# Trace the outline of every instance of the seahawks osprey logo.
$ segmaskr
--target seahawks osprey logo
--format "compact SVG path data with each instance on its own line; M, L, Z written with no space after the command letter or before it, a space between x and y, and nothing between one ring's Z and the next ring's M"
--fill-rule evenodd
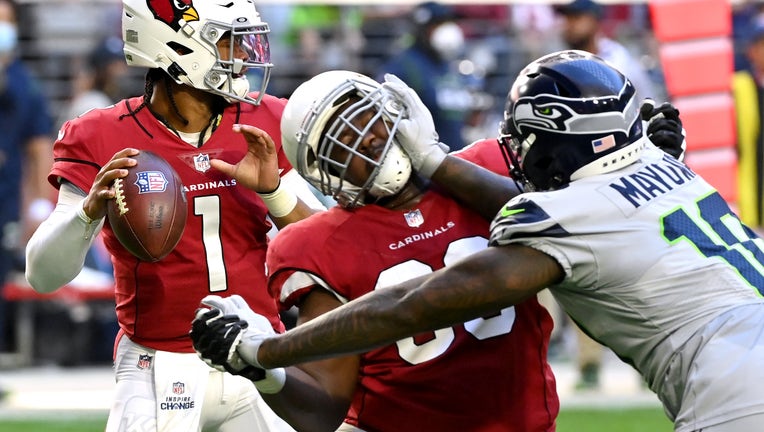
M625 86L618 100L611 96L578 100L574 100L561 98L547 94L534 97L527 97L521 98L515 103L513 119L517 129L523 135L529 133L523 129L528 128L550 132L558 132L570 134L603 134L620 132L628 136L630 131L623 126L631 127L639 118L638 108L636 98L631 97L634 91L626 91L631 86Z
M568 123L576 114L569 107L562 103L555 101L550 96L542 96L534 98L521 98L515 103L513 119L519 132L525 134L524 127L538 128L561 132L569 130Z
M155 18L163 22L177 32L180 28L180 21L183 20L186 22L199 21L199 15L193 5L193 0L147 0L147 4Z

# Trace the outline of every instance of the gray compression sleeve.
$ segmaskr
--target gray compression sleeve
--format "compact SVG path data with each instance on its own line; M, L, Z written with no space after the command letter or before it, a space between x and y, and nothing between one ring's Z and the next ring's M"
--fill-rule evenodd
M84 192L68 182L63 182L60 188L58 201L53 212L37 229L28 242L26 248L26 279L35 290L42 293L52 292L74 279L83 268L85 257L96 236L101 230L105 218L92 221L85 215L82 204L85 196Z

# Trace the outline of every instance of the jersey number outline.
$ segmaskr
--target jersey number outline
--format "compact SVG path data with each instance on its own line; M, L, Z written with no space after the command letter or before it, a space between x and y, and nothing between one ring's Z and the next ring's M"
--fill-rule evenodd
M452 326L434 331L431 339L422 343L417 343L414 337L398 340L396 344L400 357L411 364L419 364L436 358L444 353L455 340L455 331ZM479 340L483 340L510 333L514 325L516 314L514 307L507 307L494 316L474 319L463 324L465 330ZM433 272L432 267L418 260L408 260L380 272L374 289L383 289L399 282L428 274ZM488 240L482 237L471 237L457 240L449 244L443 259L444 265L447 266L464 257L485 248Z
M713 192L698 200L694 211L681 206L661 217L662 235L672 245L682 241L688 242L701 254L706 257L716 257L723 260L736 270L741 277L753 288L764 287L764 256L764 241L756 236L751 229L744 225L736 215L732 213L724 200L718 192ZM760 289L759 294L764 294Z

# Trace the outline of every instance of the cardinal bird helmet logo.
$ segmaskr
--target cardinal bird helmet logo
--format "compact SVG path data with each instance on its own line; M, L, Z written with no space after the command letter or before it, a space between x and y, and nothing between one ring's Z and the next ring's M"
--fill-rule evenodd
M178 31L181 26L180 21L182 20L186 22L199 21L199 15L193 5L193 0L147 0L147 4L155 18L170 26L173 30Z

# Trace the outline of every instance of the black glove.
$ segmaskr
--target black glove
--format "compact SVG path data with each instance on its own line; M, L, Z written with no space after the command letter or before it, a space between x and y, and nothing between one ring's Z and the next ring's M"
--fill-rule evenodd
M253 381L262 380L265 376L265 370L247 364L237 355L236 349L241 340L244 329L248 328L248 323L235 315L224 315L220 309L199 309L192 323L190 334L194 349L202 360L209 365L219 370L224 370L235 375L241 375Z
M678 109L668 102L665 102L656 108L652 99L645 99L640 108L641 119L647 123L647 127L645 133L648 139L655 145L678 160L683 160L686 149L685 131L680 118Z

